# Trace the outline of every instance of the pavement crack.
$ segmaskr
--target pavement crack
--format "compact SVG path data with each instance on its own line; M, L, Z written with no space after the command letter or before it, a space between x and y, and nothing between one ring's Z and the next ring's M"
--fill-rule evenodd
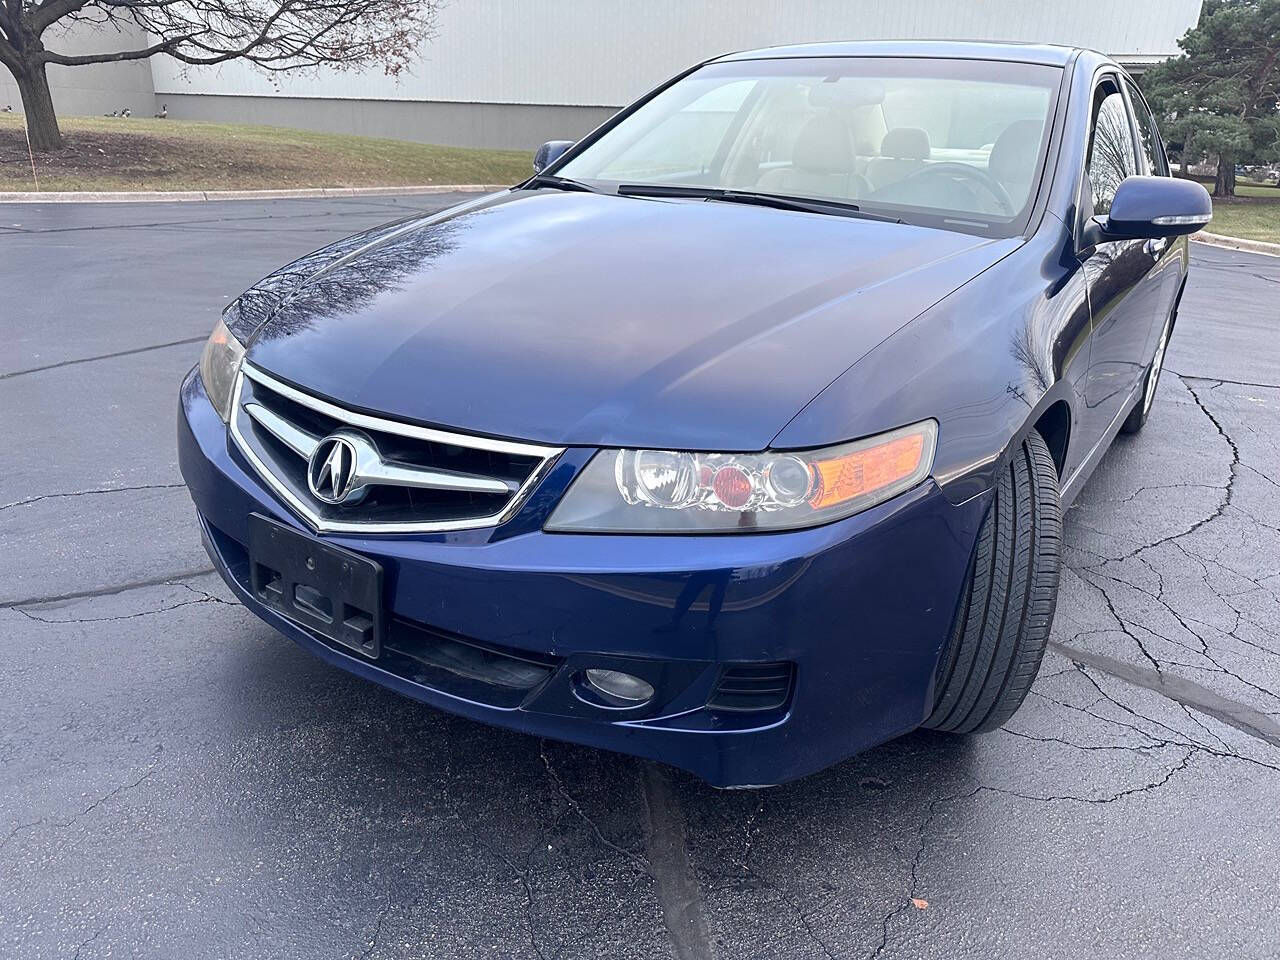
M1160 662L1151 654L1146 645L1130 627L1135 626L1141 626L1132 624L1122 616L1106 589L1101 585L1082 575L1081 582L1093 587L1101 597L1110 614L1124 634L1134 641L1142 655L1151 663L1153 668L1158 672L1160 671Z
M18 824L12 828L0 844L0 850L9 844L19 833L50 822L58 829L66 829L114 798L137 787L152 776L159 762L157 750L150 765L142 775L135 780L120 785L95 800L79 812L62 821L51 821L47 818L41 818L36 820Z
M1195 638L1198 648L1193 650L1185 644L1145 626L1137 624L1132 625L1173 646L1187 649L1212 664L1216 672L1225 675L1271 699L1280 699L1274 691L1245 678L1227 668L1210 651L1210 645L1204 634L1191 625L1216 629L1181 613L1165 599L1163 578L1157 569L1143 558L1138 556L1139 561L1156 575L1158 583L1157 593L1153 593L1139 585L1110 575L1097 568L1089 568L1090 572L1142 594L1160 605L1186 633ZM1182 545L1174 543L1176 547L1191 560L1200 566L1204 583L1235 614L1236 622L1231 631L1221 631L1233 639L1273 656L1280 656L1274 651L1236 636L1235 630L1243 618L1239 610L1229 603L1226 596L1208 582L1208 569L1204 561L1196 557ZM1167 660L1157 661L1120 618L1105 589L1100 585L1092 584L1100 590L1123 632L1132 637L1159 672L1161 662L1190 669L1207 670L1203 665ZM1243 577L1256 585L1256 581Z
M170 584L175 585L180 581L194 578L215 572L213 567L207 565L187 570L171 572L153 577L107 586L72 592L0 601L0 609L37 606L62 601L109 596L147 587Z
M25 506L47 500L52 499L75 498L87 496L151 490L162 490L184 488L185 484L180 482L165 484L150 484L120 487L112 487L39 495L3 504L0 504L0 511Z
M1045 744L1058 744L1082 751L1099 751L1146 752L1168 745L1168 741L1156 741L1140 744L1084 744L1060 737L1048 737L1038 736L1020 731L1003 728L1000 732L1017 738Z
M540 755L549 778L557 791L576 815L587 824L599 842L633 864L646 876L651 876L650 864L641 857L605 837L597 823L585 813L576 799L568 792L546 752L546 740L539 742Z
M894 919L913 906L913 900L918 890L920 865L928 845L929 829L941 804L973 798L985 789L980 783L968 792L936 797L931 800L925 817L919 826L917 848L911 864L907 896L881 919L882 928L880 941L869 956L869 960L876 960L888 946L890 926Z
M386 895L386 903L377 915L374 927L368 946L360 955L360 960L368 960L378 945L381 936L384 923L392 910L390 894Z
M503 863L514 873L524 892L524 915L527 937L530 947L540 960L548 959L537 939L534 920L534 909L535 899L532 886L528 878L528 863L523 870L512 858L483 839L458 811L451 811L452 815L466 833L480 846Z
M79 960L81 955L81 951L98 939L106 930L108 926L103 926L88 938L80 942L75 948L72 958L72 960Z
M1184 381L1192 381L1213 384L1212 390L1221 385L1228 385L1269 389L1280 389L1280 384L1276 384L1251 381L1241 381L1222 378L1214 378L1189 375L1174 372L1175 376Z
M756 871L751 861L755 823L763 813L765 804L765 794L762 792L755 810L749 815L744 823L744 842L742 855L735 859L745 875L761 887L772 891L795 912L798 922L805 933L823 952L831 960L835 957L825 940L815 930L811 921L814 915L825 903L818 905L807 912L797 904L788 892L779 888L768 879Z
M71 359L49 364L12 371L0 374L0 381L27 375L103 360L116 358L198 343L205 341L208 336L199 336L87 357Z
M1280 748L1280 723L1273 717L1251 706L1230 699L1205 686L1172 673L1155 671L1127 663L1105 655L1079 649L1051 639L1046 646L1081 666L1093 669L1131 684L1154 692L1235 728L1256 739Z
M1187 529L1162 537L1156 541L1138 546L1119 557L1104 558L1120 562L1134 558L1149 550L1167 543L1174 543L1222 517L1232 504L1235 490L1235 482L1242 464L1238 445L1225 429L1220 421L1210 410L1191 382L1207 382L1203 380L1175 373L1196 404L1228 446L1232 454L1228 477L1225 485L1212 487L1222 491L1222 499L1215 509L1207 516L1194 521ZM1103 531L1093 531L1106 536Z
M1058 737L1038 737L1006 729L1002 732L1030 740L1048 743L1059 743L1081 751L1112 750L1125 750L1144 752L1172 747L1186 749L1217 758L1241 761L1280 774L1280 766L1235 752L1219 737L1211 732L1189 707L1179 704L1185 714L1205 736L1216 742L1217 746L1210 746L1199 742L1164 724L1140 716L1130 708L1104 693L1100 699L1087 707L1080 707L1040 695L1044 699L1062 708L1082 713L1095 720L1133 732L1143 739L1144 743L1132 745L1084 744ZM1158 737L1136 726L1095 713L1091 707L1102 701L1110 702L1125 712L1167 731L1174 739ZM1098 690L1096 681L1081 669L1077 667L1085 678Z
M1185 770L1198 751L1197 747L1189 745L1181 759L1158 779L1111 794L1100 797L1082 797L1071 794L1058 794L1045 796L1033 794L1027 794L1007 788L984 785L978 789L1030 801L1046 803L1063 802L1072 802L1090 805L1107 805L1125 798L1154 791L1166 785L1177 774Z
M959 801L972 799L982 793L988 793L1041 803L1075 802L1090 805L1107 805L1123 799L1152 792L1165 786L1179 773L1186 769L1198 751L1194 746L1187 746L1181 758L1160 776L1143 784L1100 797L1082 797L1071 794L1040 795L1023 793L1012 789L979 783L969 791L937 797L930 801L926 815L919 827L917 848L911 864L907 894L900 903L883 916L881 923L881 939L869 956L868 960L879 958L889 944L891 926L895 918L912 909L919 890L921 866L929 845L930 829L942 805Z
M1126 497L1104 499L1091 501L1091 505L1112 504L1118 505L1132 502L1145 492L1158 490L1181 489L1196 489L1219 490L1223 488L1211 484L1184 482L1175 483L1144 485L1139 487Z
M187 600L153 609L127 614L97 617L48 618L39 616L22 607L13 607L16 611L31 620L46 624L82 624L126 620L154 615L190 606L211 603L233 606L237 605L212 595L207 595L199 599Z
M1155 546L1160 543L1188 536L1207 524L1221 517L1230 506L1234 495L1234 487L1241 461L1240 451L1235 441L1228 433L1219 420L1206 405L1188 379L1180 376L1179 377L1197 405L1230 448L1232 456L1227 482L1225 486L1222 501L1212 514L1196 522L1184 532L1161 540L1149 546Z

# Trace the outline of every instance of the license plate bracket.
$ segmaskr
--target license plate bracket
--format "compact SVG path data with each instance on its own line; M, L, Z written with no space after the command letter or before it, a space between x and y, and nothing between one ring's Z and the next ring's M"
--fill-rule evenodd
M252 592L257 600L292 621L369 659L378 659L385 634L385 613L383 603L383 568L378 562L298 531L268 517L256 513L249 516L249 555Z

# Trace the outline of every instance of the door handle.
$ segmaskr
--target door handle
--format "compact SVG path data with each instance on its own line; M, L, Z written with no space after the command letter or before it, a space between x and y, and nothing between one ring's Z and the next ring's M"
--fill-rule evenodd
M1166 248L1168 244L1168 237L1148 239L1144 245L1144 250L1147 254L1158 258Z

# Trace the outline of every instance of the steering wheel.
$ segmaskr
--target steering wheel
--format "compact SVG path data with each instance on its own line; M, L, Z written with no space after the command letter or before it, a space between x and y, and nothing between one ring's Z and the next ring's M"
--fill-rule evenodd
M965 163L945 161L928 164L904 178L899 183L930 177L943 176L949 179L966 179L983 187L995 198L1003 213L1013 216L1017 211L1004 185L987 171Z

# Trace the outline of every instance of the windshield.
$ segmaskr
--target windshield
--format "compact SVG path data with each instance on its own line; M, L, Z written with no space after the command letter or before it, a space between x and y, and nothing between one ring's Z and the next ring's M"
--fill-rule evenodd
M1034 197L1061 71L1057 67L1008 62L911 58L814 58L726 62L707 65L665 89L554 170L554 174L606 188L622 184L662 184L757 192L792 197L836 200L910 221L1005 236L1016 232Z

